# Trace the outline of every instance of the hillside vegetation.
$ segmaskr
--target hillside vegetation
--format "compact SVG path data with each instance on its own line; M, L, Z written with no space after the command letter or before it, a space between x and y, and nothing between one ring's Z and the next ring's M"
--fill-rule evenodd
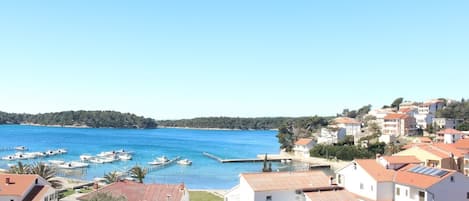
M101 128L105 127L114 128L156 128L157 124L155 120L150 118L146 118L128 113L122 113L114 111L65 111L63 112L36 114L21 114L0 112L0 124L29 124L48 125L71 126L84 126L96 128Z

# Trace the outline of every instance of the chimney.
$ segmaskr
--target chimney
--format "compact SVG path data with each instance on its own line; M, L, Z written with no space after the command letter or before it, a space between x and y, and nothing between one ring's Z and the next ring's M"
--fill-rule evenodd
M5 184L7 184L7 185L11 183L10 179L11 178L7 177L5 179Z
M334 177L330 176L329 181L329 185L331 186L335 185L333 183Z

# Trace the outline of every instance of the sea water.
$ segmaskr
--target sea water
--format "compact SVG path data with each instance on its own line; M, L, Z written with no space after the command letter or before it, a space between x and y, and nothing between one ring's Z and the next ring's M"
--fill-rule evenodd
M135 152L131 161L121 161L105 164L92 164L87 168L68 171L60 171L60 175L79 179L92 180L112 171L125 171L136 165L151 167L147 163L163 155L171 159L178 156L194 161L191 166L183 166L175 164L150 172L145 178L145 183L179 183L184 182L189 188L206 189L228 189L239 183L239 174L247 172L258 172L262 170L263 163L222 163L201 154L207 152L225 158L254 158L259 154L270 153L279 154L279 144L276 137L277 131L267 130L263 131L225 130L206 130L166 128L156 129L123 129L101 128L71 128L49 127L14 125L1 125L0 130L0 149L24 145L31 151L43 151L61 148L67 149L69 153L35 160L23 160L22 163L30 163L40 160L46 161L51 160L80 161L79 156L83 154L95 155L104 151L123 150ZM8 164L13 164L17 162L0 160L0 168L8 169ZM13 154L17 151L11 150L7 151L1 150L0 156ZM279 163L273 163L271 167L275 170L283 165Z

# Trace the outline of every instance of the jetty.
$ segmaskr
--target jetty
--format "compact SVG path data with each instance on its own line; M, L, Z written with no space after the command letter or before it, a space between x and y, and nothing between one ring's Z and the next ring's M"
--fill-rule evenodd
M221 163L233 163L252 162L263 162L264 160L265 155L259 155L255 158L248 158L228 159L224 159L220 157L210 153L206 152L202 152L203 155L209 158L216 160ZM278 155L268 155L267 157L267 161L270 161L279 162L283 160L292 160L292 158Z

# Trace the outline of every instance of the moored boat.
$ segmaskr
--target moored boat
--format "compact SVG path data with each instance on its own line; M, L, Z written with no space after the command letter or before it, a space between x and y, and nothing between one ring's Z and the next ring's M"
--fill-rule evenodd
M28 150L28 148L24 146L18 146L13 148L16 150L19 151L24 151Z
M84 168L89 166L89 164L87 163L72 161L73 162L68 162L64 164L59 165L57 166L58 168L67 169Z
M182 165L192 165L192 161L187 159L183 159L176 162L179 164Z

